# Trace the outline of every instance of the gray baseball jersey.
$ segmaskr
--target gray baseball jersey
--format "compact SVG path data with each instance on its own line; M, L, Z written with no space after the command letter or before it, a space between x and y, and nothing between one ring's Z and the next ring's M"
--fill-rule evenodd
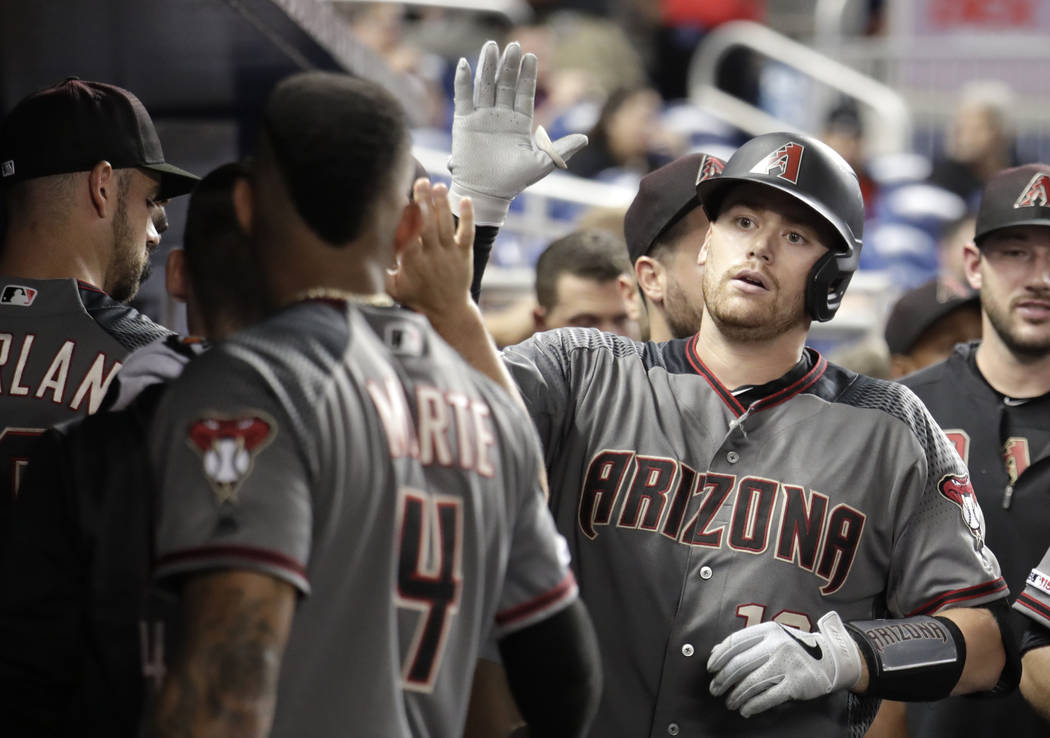
M1050 550L1048 550L1039 563L1028 575L1024 589L1013 604L1014 609L1029 617L1045 627L1050 628Z
M521 389L544 443L555 522L569 541L581 594L592 614L603 651L605 688L593 736L803 736L862 735L877 704L844 691L805 703L792 703L745 720L708 693L707 658L713 646L737 629L769 620L809 630L826 611L837 610L845 620L930 613L949 605L974 605L1003 597L1007 591L994 556L983 543L982 516L957 453L910 390L833 367L811 349L786 376L765 386L731 393L698 359L694 338L644 344L586 329L564 329L540 334L503 352L505 361Z
M36 437L53 424L99 410L108 387L127 353L171 333L128 306L117 302L98 289L73 279L39 280L0 276L0 466L0 526L6 526L12 498Z
M420 316L395 308L361 307L330 300L297 304L204 355L168 390L155 421L152 453L161 483L157 575L162 578L217 567L257 569L287 581L306 596L298 607L282 667L273 736L375 735L449 736L461 733L479 643L492 629L504 634L549 616L577 597L564 540L557 534L538 483L539 445L528 419L497 386L467 367Z

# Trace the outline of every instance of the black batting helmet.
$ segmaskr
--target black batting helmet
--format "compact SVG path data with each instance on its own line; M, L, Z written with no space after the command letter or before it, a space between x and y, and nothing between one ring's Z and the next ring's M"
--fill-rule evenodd
M859 263L864 219L863 197L856 174L843 158L830 147L812 137L796 133L776 132L758 136L745 143L729 159L721 176L697 182L697 192L704 210L711 222L716 220L727 192L736 183L749 182L770 186L790 195L814 210L841 238L827 245L830 251L818 260L810 272L805 295L806 307L812 318L818 321L830 321L839 307L847 286Z

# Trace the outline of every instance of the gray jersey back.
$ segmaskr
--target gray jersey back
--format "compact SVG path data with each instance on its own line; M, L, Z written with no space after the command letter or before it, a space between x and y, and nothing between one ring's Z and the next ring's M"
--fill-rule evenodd
M211 567L252 568L283 578L308 595L298 607L281 673L274 736L396 735L445 736L461 733L479 641L494 627L498 634L525 626L568 604L577 595L563 541L556 533L537 482L540 452L530 423L501 390L465 366L419 316L397 309L347 307L344 303L300 303L200 358L169 390L156 420L152 454L162 481L158 576L165 577Z
M126 305L114 301L98 289L73 279L39 280L0 276L0 522L6 515L8 506L36 437L47 428L59 422L98 411L107 390L127 353L171 333Z
M948 605L978 604L1006 594L995 558L983 543L982 516L957 453L908 389L839 370L811 351L809 368L779 390L746 408L699 361L693 339L644 345L592 330L569 329L544 333L504 352L505 360L520 387L544 442L555 519L570 545L582 597L591 611L603 651L605 691L592 735L801 736L862 734L875 706L841 692L822 699L788 705L745 720L709 694L706 661L713 646L737 629L770 620L809 630L826 611L837 610L844 620L928 613Z

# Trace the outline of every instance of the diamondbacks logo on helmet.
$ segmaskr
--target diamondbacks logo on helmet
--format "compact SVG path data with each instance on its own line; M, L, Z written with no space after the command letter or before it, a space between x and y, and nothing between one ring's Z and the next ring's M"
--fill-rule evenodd
M762 159L749 171L753 174L764 174L785 179L793 184L797 184L802 158L806 148L801 144L791 141L772 152Z
M979 543L983 542L983 536L980 511L972 485L967 476L948 474L941 478L938 484L938 489L943 496L959 506L964 522L971 533Z
M696 180L696 184L720 175L724 172L725 162L715 157L705 154L700 163Z
M1032 207L1045 207L1050 205L1050 198L1048 198L1048 192L1050 192L1050 175L1043 173L1036 173L1029 182L1022 193L1015 202L1013 208Z
M251 472L256 455L270 442L276 433L277 426L275 421L264 413L253 411L242 416L234 417L204 417L190 424L187 442L201 454L204 472L219 503L236 503L238 488Z

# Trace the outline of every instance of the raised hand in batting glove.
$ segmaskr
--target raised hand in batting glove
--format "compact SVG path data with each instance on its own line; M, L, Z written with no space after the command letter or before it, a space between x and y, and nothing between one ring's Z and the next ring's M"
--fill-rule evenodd
M458 205L461 198L470 197L473 201L477 225L502 226L512 199L527 187L547 175L556 167L565 168L565 162L588 143L583 134L571 134L552 142L541 125L533 137L533 116L537 67L537 58L531 52L522 56L520 46L515 42L508 44L500 57L496 42L489 41L482 48L475 77L472 84L470 64L461 58L456 69L454 85L454 118L452 128L452 150L448 165L452 176L450 199L454 213L459 214Z
M738 710L743 717L750 717L789 700L808 700L856 685L862 673L862 655L836 612L831 611L818 621L817 631L810 633L773 622L764 623L733 633L712 649L707 668L714 676L710 684L710 693L717 697L728 693L726 704L729 709Z

